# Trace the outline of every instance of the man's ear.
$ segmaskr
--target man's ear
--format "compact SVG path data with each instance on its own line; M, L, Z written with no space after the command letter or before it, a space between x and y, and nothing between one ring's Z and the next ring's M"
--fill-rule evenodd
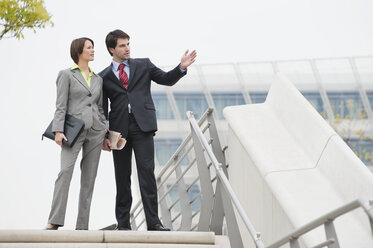
M114 48L109 47L109 51L113 54L115 50Z

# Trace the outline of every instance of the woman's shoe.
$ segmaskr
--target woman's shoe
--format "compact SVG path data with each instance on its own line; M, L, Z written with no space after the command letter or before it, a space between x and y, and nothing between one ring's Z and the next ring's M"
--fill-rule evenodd
M60 225L54 224L48 224L52 226L53 227L48 227L48 226L44 229L46 230L58 230L59 226Z

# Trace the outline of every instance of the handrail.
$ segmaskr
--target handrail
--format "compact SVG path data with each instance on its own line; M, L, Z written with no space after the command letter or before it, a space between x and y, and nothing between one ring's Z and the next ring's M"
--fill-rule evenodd
M302 226L295 231L289 234L275 242L267 246L266 248L275 248L280 247L285 244L293 240L298 238L302 235L324 224L333 220L338 217L351 211L357 208L362 207L368 215L370 219L373 219L373 209L371 205L373 201L364 198L360 198L355 200L340 207Z
M326 240L318 244L313 244L313 248L331 247L340 248L333 221L340 216L360 207L364 209L369 217L371 227L373 231L373 201L364 198L360 198L319 217L269 245L265 246L258 232L254 228L231 186L226 175L225 159L224 150L221 146L214 119L211 114L214 110L209 108L197 123L192 112L188 111L187 115L191 131L157 176L158 201L162 214L162 222L174 230L207 231L212 231L220 235L224 224L228 229L228 235L232 247L244 248L233 206L234 205L257 248L278 248L287 244L292 248L300 248L299 237L323 225L326 233ZM131 223L136 230L145 223L145 218L138 216L144 211L140 199L131 210ZM190 190L196 183L199 188L200 192L191 197ZM198 169L197 175L189 175L186 182L185 179L188 171ZM192 204L201 198L199 209L192 209ZM185 166L180 163L186 158L190 160ZM178 191L178 195L171 198L171 191ZM215 169L215 174L210 172L212 165ZM225 217L225 224L222 221Z
M231 198L236 208L240 215L257 247L259 248L263 248L265 247L260 237L260 233L257 232L252 224L249 219L247 215L239 201L228 180L222 168L222 164L218 162L214 154L205 137L199 127L191 111L187 111L187 116L191 125L199 140L205 150L210 158L220 179L222 182L224 187L229 194L228 194Z

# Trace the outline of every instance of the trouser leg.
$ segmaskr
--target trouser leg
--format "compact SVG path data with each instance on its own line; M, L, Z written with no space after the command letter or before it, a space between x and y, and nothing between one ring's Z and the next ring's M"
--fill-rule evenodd
M130 211L132 202L131 185L131 170L132 148L132 140L127 136L127 142L125 146L122 150L113 150L113 156L115 172L116 188L117 192L116 197L115 213L117 221L119 227L123 227L130 228Z
M79 137L73 147L62 146L61 151L61 169L55 182L54 192L53 197L51 209L49 216L48 223L64 226L65 215L69 189L75 163L81 148L85 139L86 132L83 132Z
M102 145L105 133L104 131L97 131L90 129L87 134L86 139L83 145L83 151L82 158L80 166L81 170L81 174L79 202L78 216L76 225L76 229L88 230L89 216L91 203L94 187L96 177L101 153Z
M157 187L154 172L154 147L153 132L143 132L139 127L133 115L129 123L129 134L132 141L133 150L135 154L137 169L139 183L142 201L144 208L147 223L148 227L160 223L158 216L158 206Z

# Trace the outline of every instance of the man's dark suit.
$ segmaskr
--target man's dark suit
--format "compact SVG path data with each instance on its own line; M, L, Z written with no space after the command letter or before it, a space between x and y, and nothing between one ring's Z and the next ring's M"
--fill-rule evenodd
M154 173L154 142L153 138L154 134L157 130L156 111L151 95L151 81L164 85L172 86L187 73L181 71L179 65L175 68L167 73L158 68L148 59L128 59L130 72L128 89L126 89L112 71L112 65L111 65L98 74L103 78L104 101L103 105L106 117L109 117L109 126L110 130L120 132L127 140L126 147L122 150L114 150L113 155L115 170L117 192L116 201L116 216L118 223L118 227L130 228L129 212L132 204L131 187L131 167L132 149L134 149L142 201L143 203L148 227L160 223L158 216L157 189ZM130 102L132 112L130 115L127 107ZM108 99L110 99L110 112L108 115Z

